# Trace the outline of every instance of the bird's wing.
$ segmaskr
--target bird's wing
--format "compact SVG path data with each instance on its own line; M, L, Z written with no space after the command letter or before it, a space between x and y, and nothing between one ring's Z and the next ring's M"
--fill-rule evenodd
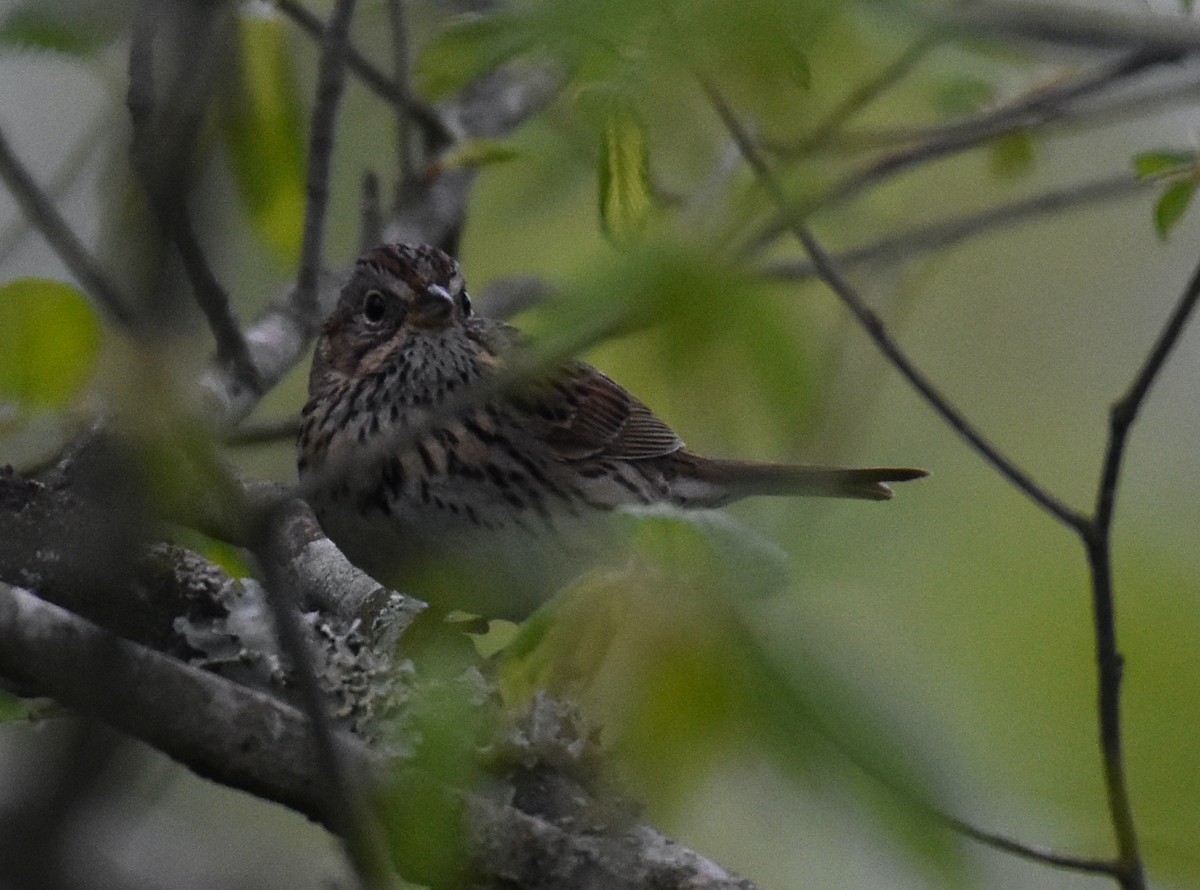
M651 458L673 453L685 445L672 429L639 400L605 375L580 361L567 366L562 375L538 387L527 399L527 411L539 420L539 435L563 460L578 460L595 457L634 460Z

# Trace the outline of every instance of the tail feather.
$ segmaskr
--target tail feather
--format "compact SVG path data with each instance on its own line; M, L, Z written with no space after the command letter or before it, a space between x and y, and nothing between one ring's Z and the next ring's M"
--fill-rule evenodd
M928 475L926 471L915 468L877 467L849 468L763 463L701 458L694 455L687 455L696 461L690 472L677 477L671 487L683 505L700 506L717 506L749 496L808 496L882 500L890 499L894 494L888 483L910 481Z

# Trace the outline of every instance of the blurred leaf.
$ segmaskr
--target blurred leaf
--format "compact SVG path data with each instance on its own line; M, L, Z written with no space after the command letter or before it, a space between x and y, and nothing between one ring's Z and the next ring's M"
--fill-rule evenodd
M21 721L28 719L35 709L34 701L13 696L0 690L0 724Z
M1144 179L1154 178L1184 171L1195 166L1198 161L1195 152L1169 151L1154 151L1140 154L1135 157L1134 162L1135 171L1138 177Z
M842 787L858 795L895 841L943 880L958 878L961 868L955 840L920 817L921 810L896 793L899 788L921 800L936 800L931 759L923 761L887 712L846 683L802 645L783 662L768 651L747 626L739 610L756 583L746 572L746 563L726 557L722 537L711 526L672 514L638 514L621 517L633 556L616 566L599 569L577 583L525 623L502 663L501 682L506 698L525 699L541 688L574 699L599 726L637 794L653 807L671 807L722 760L743 757L748 749L769 755L784 775L803 785L839 779Z
M619 244L628 243L641 233L653 208L652 189L649 176L649 157L645 130L635 113L626 106L618 106L610 113L604 127L602 147L599 160L599 194L601 225L606 234Z
M460 142L438 159L438 168L442 171L484 167L512 160L519 156L517 149L509 142L503 140L485 139L474 139Z
M966 114L976 111L993 99L995 95L995 88L993 84L980 78L968 76L959 76L945 81L938 85L933 98L934 109L946 116L954 116Z
M1197 181L1187 180L1170 184L1164 191L1156 204L1154 217L1156 230L1161 238L1165 240L1184 216L1191 202L1197 187Z
M415 745L381 800L388 842L395 862L407 880L438 887L455 886L454 878L461 877L465 854L460 793L473 789L482 780L479 750L489 740L488 709L479 706L479 687L472 682L465 666L474 659L456 648L457 642L442 638L424 646L418 656L422 681L406 704L408 722L396 744Z
M253 227L285 264L294 265L299 259L305 210L305 140L300 97L294 81L286 36L286 23L283 19L244 15L238 21L239 64L224 85L220 97L222 137L229 152L236 181L245 200Z
M989 149L989 160L992 173L997 179L1010 179L1027 174L1032 168L1034 161L1034 141L1031 132L1022 130L1007 134L993 141Z
M95 4L85 3L72 4L48 3L44 0L22 4L7 14L0 24L0 45L42 49L75 56L91 54L113 40L117 34L119 22L114 20L113 12L97 14Z
M518 20L510 14L501 13L484 16L464 16L455 21L427 44L417 60L414 73L419 92L434 102L452 95L489 70L518 55L528 47L527 39L516 25Z
M101 344L100 323L83 295L71 285L47 279L23 278L0 286L0 401L12 400L25 410L65 407L77 397L92 374Z

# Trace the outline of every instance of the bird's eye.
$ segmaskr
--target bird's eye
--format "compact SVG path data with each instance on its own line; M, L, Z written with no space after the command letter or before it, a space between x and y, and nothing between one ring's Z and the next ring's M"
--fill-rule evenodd
M464 317L471 315L472 309L471 301L465 289L458 293L459 307Z
M386 313L387 303L383 294L377 290L371 290L366 294L363 305L363 316L368 323L378 323L382 321Z

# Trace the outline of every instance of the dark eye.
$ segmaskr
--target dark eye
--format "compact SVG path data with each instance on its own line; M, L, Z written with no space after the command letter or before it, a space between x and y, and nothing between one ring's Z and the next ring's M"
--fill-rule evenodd
M470 316L472 310L471 301L465 289L458 293L459 306L463 316Z
M386 313L387 303L383 294L377 290L371 290L365 295L363 306L363 316L368 323L378 323L382 321Z

